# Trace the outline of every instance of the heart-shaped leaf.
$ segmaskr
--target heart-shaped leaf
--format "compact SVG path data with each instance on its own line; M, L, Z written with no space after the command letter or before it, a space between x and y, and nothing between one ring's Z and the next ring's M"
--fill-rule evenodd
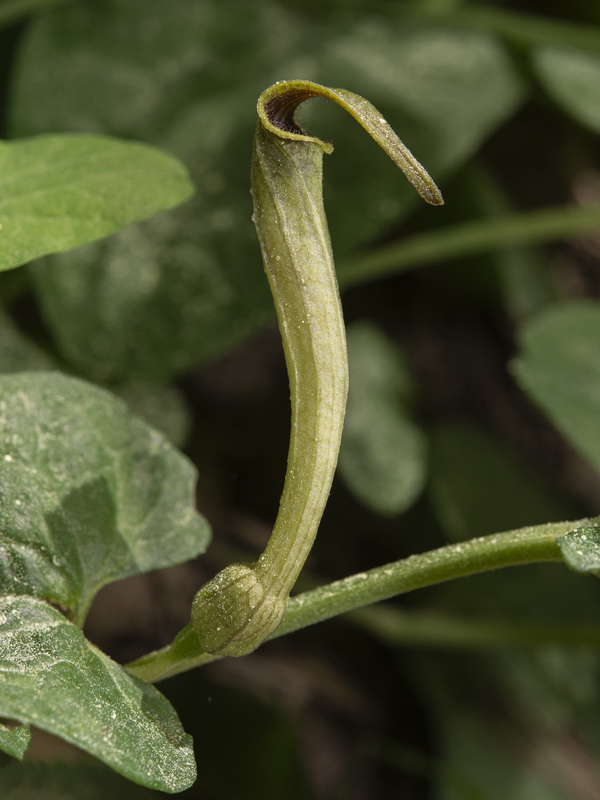
M559 304L534 317L520 332L521 351L511 367L518 382L536 404L542 409L571 444L600 472L600 304L589 302Z
M100 586L126 576L186 561L204 551L209 541L208 526L195 510L195 469L162 435L132 415L121 401L105 391L58 373L34 372L0 376L0 594L24 594L44 598L68 610L73 619L81 621Z
M473 537L550 521L572 518L576 512L553 490L506 444L475 424L462 420L442 423L433 429L430 442L430 465L429 494L439 522L450 540L459 541Z
M365 323L357 323L348 330L348 350L350 369L350 388L339 465L340 473L350 489L361 501L381 514L397 514L409 507L422 489L426 471L426 448L423 434L411 416L410 403L413 391L411 377L401 355L379 330Z
M600 83L600 52L569 48L549 46L537 49L533 55L533 63L539 79L553 99L572 117L595 132L600 132L600 94L598 90Z
M144 381L134 381L121 384L111 385L110 390L124 401L132 412L166 435L169 440L178 447L183 447L189 433L191 425L190 412L180 391L175 386ZM25 334L18 329L7 314L0 307L0 340L2 344L0 351L0 373L7 373L37 370L49 370L58 368L57 361L41 349Z
M101 136L64 134L41 136L13 142L0 142L0 270L12 269L45 254L60 252L103 237L129 224L169 208L187 198L193 188L182 165L174 158L147 145L120 141Z
M84 749L130 779L143 785L171 793L183 791L194 782L196 774L191 738L185 734L171 705L154 687L132 676L89 643L78 628L45 602L33 597L6 596L0 599L0 715L26 723L31 723Z

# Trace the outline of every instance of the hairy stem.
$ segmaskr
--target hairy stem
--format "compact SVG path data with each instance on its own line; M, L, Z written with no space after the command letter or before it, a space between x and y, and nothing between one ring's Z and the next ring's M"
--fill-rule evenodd
M298 595L290 599L282 623L269 638L275 638L331 618L398 595L443 582L500 568L542 562L562 562L562 557L557 538L586 524L588 519L575 522L562 522L524 528L451 545L373 569ZM128 671L148 681L157 681L215 660L219 655L204 652L192 628L187 625L170 645L147 655L128 665Z

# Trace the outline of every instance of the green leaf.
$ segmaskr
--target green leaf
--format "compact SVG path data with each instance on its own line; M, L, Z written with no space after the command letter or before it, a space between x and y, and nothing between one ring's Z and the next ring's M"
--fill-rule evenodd
M106 137L86 135L49 135L13 142L0 142L0 270L12 269L45 254L60 252L106 236L128 224L138 221L181 202L191 194L192 187L183 167L177 160L146 145L113 140Z
M316 41L313 65L306 70L304 54L299 55L289 68L294 75L304 68L304 77L335 86L348 86L371 101L383 114L395 131L438 183L446 176L453 173L478 151L483 141L518 108L523 99L523 86L504 48L493 36L452 26L416 24L405 20L364 17L353 26L341 30L339 25L325 32L327 47ZM372 239L418 203L418 198L389 169L385 158L361 131L345 126L340 114L330 110L331 123L322 125L320 108L318 133L335 144L336 151L326 165L326 204L334 252L343 255ZM486 74L486 92L481 92L481 74Z
M210 538L207 523L195 512L194 489L196 475L193 466L166 441L162 435L129 413L123 403L103 390L57 373L35 373L0 376L0 498L0 593L25 594L47 599L69 610L77 621L82 619L99 587L116 579L185 561L204 551Z
M73 0L3 0L0 10L0 28L13 24L21 18L29 14L37 11L44 10L51 6L64 2L69 2Z
M537 476L509 448L475 425L465 422L454 422L441 425L432 432L430 459L430 497L441 525L449 538L456 541L544 522L561 520L572 516L570 507L547 488Z
M589 525L577 529L557 539L565 561L572 570L582 573L600 573L600 525Z
M6 373L36 370L50 369L56 366L54 360L25 335L20 332L6 313L0 308L0 339L2 346L0 350L0 372Z
M519 384L530 397L548 416L573 447L600 473L600 305L593 302L563 303L539 314L523 327L520 336L521 352L512 365L512 370Z
M130 410L161 432L177 447L182 447L187 439L191 426L190 412L180 391L175 386L140 381L113 385L108 388L125 402ZM40 348L29 338L18 330L8 315L0 308L0 340L2 344L0 351L0 373L8 373L38 370L56 369L58 365L55 359Z
M113 392L125 402L130 410L162 433L176 446L181 448L185 443L191 430L192 422L191 413L181 392L174 386L144 382L132 382L109 387Z
M82 748L135 782L171 793L182 791L194 782L196 775L191 738L185 734L171 704L153 687L130 675L86 640L81 631L45 602L35 598L8 596L0 599L0 679L2 683L0 714L20 722L33 724Z
M440 737L440 755L437 797L446 800L563 800L577 797L582 786L597 787L598 737L598 656L595 648L546 647L498 650L489 657L472 653L450 658L439 652L417 657L413 671Z
M31 737L30 728L26 725L19 725L10 727L0 723L0 750L14 758L20 760L22 759L29 745Z
M40 17L25 34L12 93L12 131L22 135L51 130L101 131L153 142L184 158L201 190L193 201L164 220L129 230L97 246L51 259L53 266L36 271L36 290L62 353L87 374L103 381L129 377L161 378L223 353L272 317L272 307L250 219L249 160L257 95L277 77L293 75L346 86L373 99L427 167L448 174L456 170L517 107L522 99L521 82L497 39L481 33L415 25L399 19L361 18L350 24L330 26L270 4L179 0L177 15L161 0L115 0L110 4L76 3ZM334 249L339 254L366 242L413 205L413 198L364 132L339 123L334 111L324 110L331 115L331 127L318 125L340 150L327 162L328 202ZM486 74L487 90L481 93L481 75Z
M340 474L352 492L369 507L382 514L398 514L412 504L420 492L424 483L426 467L425 441L423 435L409 413L413 391L411 376L400 352L378 329L366 323L352 325L348 332L348 350L350 369L350 389L339 463Z
M564 783L552 767L549 775L541 774L527 761L527 749L522 747L522 733L514 723L510 729L498 719L495 725L490 724L491 715L477 710L467 711L463 708L449 708L438 722L441 734L442 759L439 769L439 790L436 796L437 800L503 800L509 796L512 800L565 800ZM541 747L541 736L537 743Z
M117 381L126 377L158 379L190 367L198 360L216 357L269 319L274 313L250 216L249 167L257 95L269 84L283 40L291 44L297 36L283 13L274 18L270 7L233 1L226 9L219 4L179 0L177 15L159 0L119 0L110 4L75 4L47 15L32 26L20 60L19 77L14 96L13 130L34 132L52 129L100 130L156 143L184 159L201 189L194 201L173 215L127 231L105 243L52 262L51 277L44 268L35 278L45 313L64 355L94 379Z
M124 401L132 412L166 435L175 446L182 447L187 439L191 426L190 412L180 391L174 386L139 381L121 384L111 385L110 390ZM55 359L40 348L29 338L18 330L8 315L0 307L0 340L2 344L0 351L0 373L8 373L38 370L56 369L58 365Z
M600 95L598 88L600 81L600 53L571 48L549 46L537 49L533 55L533 65L541 83L558 105L580 123L596 132L600 132Z

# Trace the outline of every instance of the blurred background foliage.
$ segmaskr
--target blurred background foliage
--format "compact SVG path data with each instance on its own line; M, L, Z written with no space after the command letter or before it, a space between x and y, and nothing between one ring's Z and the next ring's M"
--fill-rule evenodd
M339 472L305 581L336 578L453 541L524 525L600 514L600 3L550 0L329 0L260 0L1 0L0 5L0 133L5 139L65 131L109 134L155 144L185 161L198 188L192 201L108 239L0 276L1 370L58 368L109 387L186 451L201 471L197 502L215 528L215 544L201 562L119 583L102 591L90 617L87 634L119 661L165 644L187 620L191 598L199 583L239 554L250 557L262 547L276 513L287 452L289 397L283 357L251 221L249 168L256 99L276 79L305 78L361 93L376 104L445 191L444 209L425 208L360 128L320 100L301 109L303 124L336 144L325 165L326 202L348 326L352 389ZM258 653L168 680L162 686L196 740L200 779L184 797L223 800L251 797L325 800L391 798L451 800L593 800L600 796L600 594L595 578L575 577L560 567L531 567L430 589L266 645ZM158 797L111 775L73 750L39 734L23 764L0 767L0 790L9 800Z

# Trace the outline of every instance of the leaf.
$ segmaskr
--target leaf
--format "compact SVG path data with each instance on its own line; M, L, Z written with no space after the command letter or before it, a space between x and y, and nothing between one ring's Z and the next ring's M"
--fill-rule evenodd
M497 720L495 725L490 724L490 715L476 710L467 713L464 708L455 708L445 713L441 729L442 760L440 766L440 778L438 800L501 800L508 797L515 800L564 800L569 780L557 774L553 765L548 774L540 773L527 761L539 760L553 750L552 743L542 741L539 732L537 741L532 738L527 740L529 747L524 749L521 740L522 734L514 723L511 729ZM575 788L574 776L569 776L573 782ZM559 753L553 753L555 759Z
M20 760L22 759L29 745L31 737L31 733L29 727L25 725L19 725L10 727L0 723L0 750L14 758Z
M567 565L576 572L600 574L600 525L589 525L577 529L557 539L557 541Z
M520 386L545 413L574 448L600 473L600 306L592 301L560 304L536 316L520 330L520 354L512 363L512 371Z
M532 59L533 65L539 79L546 90L558 105L580 123L596 132L600 132L600 96L598 89L600 82L600 56L598 52L563 47L547 46L534 51Z
M348 349L350 369L350 387L346 417L338 470L351 491L366 505L379 513L389 515L398 514L412 504L420 492L424 483L426 467L425 441L423 435L410 415L410 401L413 390L411 377L400 353L377 328L366 323L357 323L348 330Z
M44 598L70 610L76 620L81 620L98 589L106 583L130 575L186 561L204 551L210 538L207 524L195 511L194 497L195 469L156 431L130 414L122 402L103 390L57 373L35 373L0 376L0 498L0 593L23 594Z
M194 782L196 775L191 738L185 734L174 711L166 699L153 686L133 677L88 642L79 629L43 601L32 597L7 596L0 600L0 677L2 684L0 699L0 714L24 723L33 724L82 748L134 782L171 793L182 791Z
M192 187L181 164L173 158L146 145L118 141L99 136L73 135L48 135L14 142L0 142L0 270L12 269L45 254L64 251L105 236L129 224L171 207L190 196Z
M547 258L540 248L536 248L526 242L511 244L511 234L504 228L502 236L498 236L495 251L491 247L489 257L495 262L501 301L509 315L517 322L525 319L556 300L558 291L547 265ZM478 163L470 165L464 178L470 178L478 209L478 216L485 216L487 224L502 223L511 218L516 219L514 203L498 181L485 167ZM530 218L523 228L530 237L534 232L535 226ZM560 231L555 217L547 226L555 236ZM440 249L440 256L444 251L448 259L448 247ZM455 234L460 231L460 226L455 226L451 229Z
M31 27L32 39L21 61L25 83L17 90L13 130L75 129L112 131L124 136L152 141L184 158L202 189L193 203L154 224L128 230L121 236L53 263L50 276L45 268L35 276L46 316L66 357L95 379L117 381L126 377L160 379L187 368L198 360L217 356L272 317L272 305L251 220L249 165L257 95L270 81L274 50L281 53L278 36L292 42L295 35L282 14L275 34L269 8L234 1L225 9L215 4L180 0L176 16L160 0L118 0L109 6L78 4L58 10ZM240 64L253 63L251 75L244 66L246 81L239 79ZM33 112L32 93L43 107Z
M383 114L395 131L438 183L446 176L453 173L478 151L483 141L518 108L523 98L523 86L504 48L495 38L484 33L451 26L418 24L405 20L366 17L341 30L339 24L325 33L327 47L317 41L312 69L304 70L304 77L323 82L331 86L347 86L370 100ZM336 151L326 166L327 183L326 202L334 252L342 256L378 236L386 226L404 216L419 201L388 167L385 159L361 131L346 128L340 114L330 112L331 122L325 126L321 123L323 109L319 109L318 134L334 143ZM289 69L296 75L307 60L301 54ZM481 93L481 74L486 74L486 93Z
M0 29L13 24L25 16L42 9L46 10L49 6L63 2L70 2L70 0L3 0L0 10Z
M555 496L527 466L506 446L475 425L463 421L442 424L432 433L430 457L430 496L440 523L449 538L456 541L544 522L569 518L571 510L566 502Z
M453 173L520 104L523 88L505 52L494 38L478 32L413 25L397 19L358 18L353 24L332 26L269 4L179 0L177 15L161 0L115 0L110 4L71 4L38 18L25 34L12 93L11 131L21 135L50 130L100 131L154 142L185 160L200 189L194 201L165 218L126 231L102 244L54 258L35 273L35 283L45 314L65 358L96 379L162 378L224 353L272 317L272 307L250 218L249 161L257 96L276 76L293 75L346 85L374 100L429 169ZM346 130L332 111L332 125L324 128L339 150L327 163L330 222L337 255L365 243L412 206L413 199L363 131ZM487 91L481 93L481 75L486 74Z
M5 373L33 370L50 369L57 366L51 356L47 354L30 339L19 331L6 312L0 309L0 340L2 344L0 351L0 372Z
M132 412L166 435L171 442L178 447L182 447L186 440L191 426L190 412L180 391L175 386L145 382L131 382L109 386L110 390L124 401ZM2 345L0 352L0 372L5 373L53 369L58 367L56 360L40 348L29 338L18 330L6 313L0 308L0 338Z
M192 422L191 413L181 392L174 386L144 382L131 382L110 387L113 392L125 402L130 410L162 433L177 447L183 447L191 430Z
M413 672L440 737L440 755L437 796L446 800L505 800L560 800L585 796L588 788L599 786L598 757L598 656L594 648L564 648L552 646L499 650L488 656L471 653L450 658L439 652L429 656L418 656L413 667Z

